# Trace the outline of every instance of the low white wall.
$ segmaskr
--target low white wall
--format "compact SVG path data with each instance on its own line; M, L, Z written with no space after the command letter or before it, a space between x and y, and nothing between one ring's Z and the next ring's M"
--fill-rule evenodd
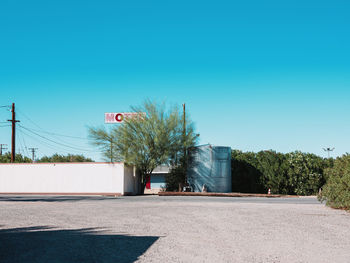
M36 164L0 164L0 193L49 193L96 194L124 194L124 167L124 163L38 163Z

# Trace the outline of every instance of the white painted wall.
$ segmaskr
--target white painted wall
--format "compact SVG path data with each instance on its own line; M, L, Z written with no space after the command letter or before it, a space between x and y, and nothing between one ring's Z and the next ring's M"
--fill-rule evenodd
M41 163L35 164L0 164L0 193L89 193L122 194L125 192L133 192L130 185L135 185L132 178L133 174L129 172L133 168L125 166L121 163ZM124 180L126 183L126 189L124 192ZM126 173L128 178L123 178Z

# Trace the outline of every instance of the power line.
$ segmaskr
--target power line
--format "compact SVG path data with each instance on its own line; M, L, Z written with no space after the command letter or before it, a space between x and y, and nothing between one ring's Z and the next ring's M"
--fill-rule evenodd
M60 147L58 146L53 145L43 141L40 138L32 136L25 132L20 128L18 129L21 130L21 133L43 146L44 148L48 148L54 150L54 153L59 154L72 154L73 151L73 154L82 154L82 152L80 151L72 150L60 149ZM38 149L37 151L41 153L42 156L47 156L47 154L42 151ZM95 151L97 153L101 153L103 152Z
M32 130L25 127L21 125L18 125L22 128L44 139L59 145L63 145L62 146L74 149L88 152L93 152L90 150L85 149L78 147L76 147L64 144L53 140L48 138L33 131Z
M67 153L71 153L71 151L75 151L77 152L79 151L73 150L69 150L61 148L61 150L59 146L58 146L50 144L46 142L42 141L38 138L28 134L25 132L20 128L21 132L25 135L38 143L46 148L49 148L57 152L57 151ZM78 152L81 153L81 151Z
M23 140L22 141L24 146L24 149L26 156L29 156L28 149L27 151L28 147L26 145L23 134L21 129L18 129L18 133L19 141Z
M72 151L74 152L81 153L81 151L73 150L70 149L69 151L66 149L60 148L60 146L53 145L43 141L37 137L32 136L25 132L20 128L21 132L25 135L38 143L46 148L49 148L57 152L71 153Z
M86 138L75 136L66 135L60 134L49 132L43 130L39 130L33 129L31 128L32 131L37 131L35 132L43 133L51 135L64 137L78 139L84 140L88 140L88 138Z
M51 135L60 136L65 137L78 139L87 140L87 138L80 137L78 136L74 136L62 134L55 133L46 131L43 129L36 123L30 118L22 111L19 109L17 109L20 113L22 115L38 128L41 130L31 129L31 130L42 133L45 133Z
M22 111L20 110L22 109L17 109L21 115L22 115L37 127L40 129L43 129L33 121Z
M40 135L33 132L27 129L21 125L20 126L21 129L25 129L30 132L34 134L39 137L54 143L60 145L62 148L62 146L66 148L73 148L69 150L72 151L72 150L80 153L83 152L95 152L97 151L93 151L79 148L73 147L60 143L57 142ZM22 130L22 133L29 137L33 138L38 141L37 137L34 137L28 134ZM49 145L54 148L51 149L57 150L57 146L55 145L50 144L46 142L43 144L48 145ZM66 150L68 149L64 149L65 152L70 153Z

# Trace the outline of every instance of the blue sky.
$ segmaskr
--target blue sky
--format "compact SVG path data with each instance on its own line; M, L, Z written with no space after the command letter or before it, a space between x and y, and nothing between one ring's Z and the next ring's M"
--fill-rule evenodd
M313 1L309 0L277 1L115 1L39 1L3 0L0 4L0 106L15 102L22 125L29 128L85 138L87 134L87 126L103 125L104 112L127 111L131 105L138 105L147 98L172 105L185 103L200 135L200 143L209 143L228 146L246 151L255 151L271 149L283 152L298 150L326 156L321 147L335 147L334 156L350 151L349 99L350 95L350 3L346 1ZM55 152L54 142L49 148L45 139L19 131L17 141L19 150L25 152L25 146L39 148L38 157ZM99 155L83 139L60 137L44 133L49 138L79 148L74 153L82 153L99 161ZM0 143L10 144L10 127L2 127L11 114L5 108L0 108ZM61 145L56 152L63 153L70 152L69 148Z

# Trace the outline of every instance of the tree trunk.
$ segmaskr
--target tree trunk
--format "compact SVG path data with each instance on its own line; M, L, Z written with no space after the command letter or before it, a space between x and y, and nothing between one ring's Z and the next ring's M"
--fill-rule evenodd
M140 194L143 195L146 187L146 182L141 182L141 185Z
M140 194L144 195L142 194L144 194L148 179L150 176L150 174L147 174L145 173L141 175L141 185Z

